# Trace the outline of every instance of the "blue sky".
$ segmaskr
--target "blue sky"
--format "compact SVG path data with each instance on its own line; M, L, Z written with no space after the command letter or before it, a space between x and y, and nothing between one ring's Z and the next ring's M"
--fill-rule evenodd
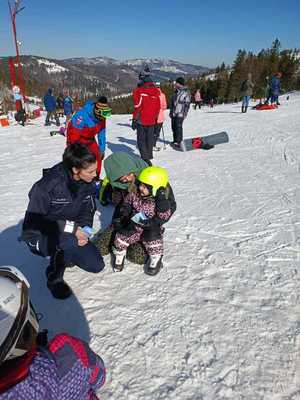
M17 17L19 39L22 43L21 54L32 54L55 58L106 56L119 59L152 57L153 58L168 58L188 63L193 63L212 67L224 62L231 65L239 48L256 52L263 48L269 47L274 39L278 36L283 48L300 48L300 0L279 1L275 0L268 1L196 0L153 0L149 1L135 0L106 0L66 1L21 0L25 8ZM7 2L3 0L0 12L0 55L14 55L14 50Z

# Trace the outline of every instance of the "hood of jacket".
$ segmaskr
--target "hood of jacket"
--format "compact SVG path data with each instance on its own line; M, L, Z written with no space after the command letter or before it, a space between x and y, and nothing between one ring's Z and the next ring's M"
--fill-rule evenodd
M83 109L88 116L94 121L96 122L94 123L98 123L100 122L99 119L96 118L94 114L94 105L95 105L94 101L90 100L88 101L87 101L85 105L84 105L82 109Z
M136 155L123 152L115 152L108 157L104 161L104 168L108 179L112 187L121 189L126 190L130 187L130 183L124 183L118 182L118 179L123 176L132 173L134 173L137 177L141 171L149 165L146 162Z

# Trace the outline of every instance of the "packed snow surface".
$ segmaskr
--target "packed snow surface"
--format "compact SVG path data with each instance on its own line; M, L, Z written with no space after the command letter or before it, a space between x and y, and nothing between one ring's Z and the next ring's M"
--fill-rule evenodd
M44 118L34 120L25 127L16 125L0 129L1 158L0 199L0 265L10 264L19 267L29 278L33 303L42 316L41 326L49 329L50 337L59 332L66 331L87 341L105 360L108 375L106 384L99 392L101 399L156 400L168 399L185 400L287 400L300 399L300 242L299 236L300 228L300 94L293 93L288 101L282 96L280 109L267 111L249 110L247 114L240 114L240 104L222 105L211 109L191 110L184 124L184 137L201 136L226 130L231 141L208 151L199 150L183 153L174 151L167 142L166 150L155 153L155 163L168 169L179 208L166 226L164 269L155 277L146 276L141 267L127 262L122 274L112 272L109 257L105 257L106 269L96 276L74 268L67 271L66 279L74 291L74 297L64 301L54 300L46 288L45 271L48 261L30 254L25 245L17 241L28 200L27 195L33 183L41 177L42 170L60 161L66 140L60 135L49 137L50 128L43 126ZM106 156L115 151L136 152L136 133L129 128L129 115L114 115L108 123L107 131L108 141ZM95 217L95 226L107 226L113 210L110 206L99 209ZM172 137L168 117L164 127L165 138L168 143Z

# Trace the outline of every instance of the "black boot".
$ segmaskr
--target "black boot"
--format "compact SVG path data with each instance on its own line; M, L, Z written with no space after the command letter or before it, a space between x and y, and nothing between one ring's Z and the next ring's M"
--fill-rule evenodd
M154 255L152 256L148 256L148 257L144 266L144 271L147 275L154 276L160 271L163 266L162 259L162 255Z
M245 111L244 110L244 106L242 106L241 112L244 113Z
M152 166L152 162L148 159L142 159L150 166Z
M47 282L47 286L50 291L55 298L60 299L66 299L72 295L72 291L65 281L63 279L64 272L66 267L64 260L64 256L63 251L57 250L55 254L51 258L50 264L46 270Z

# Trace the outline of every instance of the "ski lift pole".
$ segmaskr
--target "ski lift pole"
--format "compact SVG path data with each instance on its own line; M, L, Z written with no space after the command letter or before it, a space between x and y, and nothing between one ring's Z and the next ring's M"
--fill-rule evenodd
M13 9L10 3L10 0L8 0L8 4L11 18L12 26L13 30L14 40L16 51L16 56L18 68L18 72L19 84L24 100L25 98L25 86L22 67L20 60L19 47L20 43L17 39L16 19L16 15L24 9L26 7L20 7L20 1L22 0L15 0L15 3Z

